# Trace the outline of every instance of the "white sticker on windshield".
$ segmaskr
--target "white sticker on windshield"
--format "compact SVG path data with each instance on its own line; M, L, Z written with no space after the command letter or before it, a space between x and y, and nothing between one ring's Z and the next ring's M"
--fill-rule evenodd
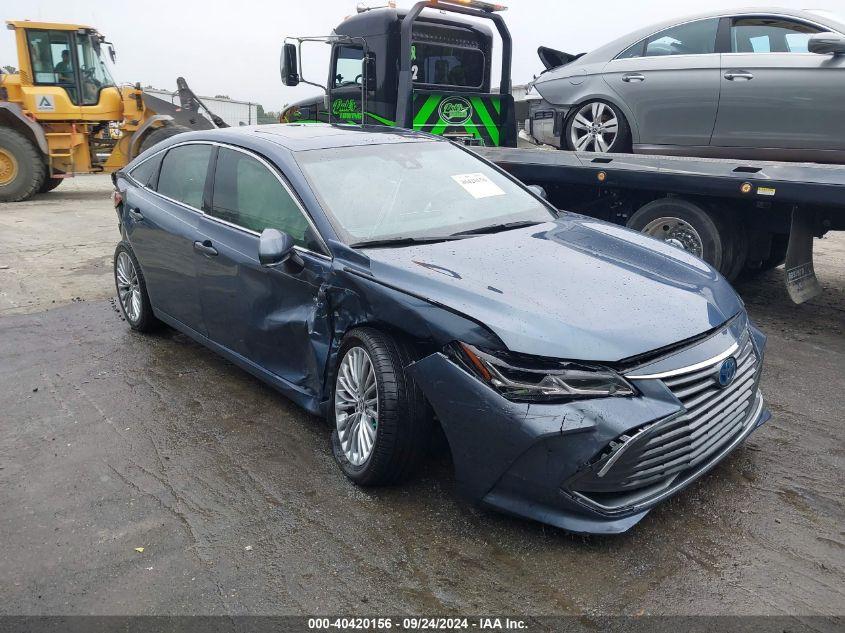
M476 199L484 198L494 196L505 195L505 191L503 190L486 176L482 173L470 173L466 174L453 175L452 178Z

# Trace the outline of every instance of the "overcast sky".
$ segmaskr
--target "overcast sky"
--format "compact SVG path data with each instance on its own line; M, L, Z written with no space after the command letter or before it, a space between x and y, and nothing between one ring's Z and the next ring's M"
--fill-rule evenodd
M307 96L315 89L305 86L290 89L280 84L278 65L280 49L285 35L326 35L346 16L354 12L358 0L290 0L219 2L184 0L148 0L138 6L117 2L60 0L1 0L0 18L81 23L98 28L116 46L118 57L114 72L119 83L133 82L174 90L176 77L182 75L199 95L226 94L233 98L261 103L266 110L278 110L285 104ZM712 0L604 0L600 2L572 2L565 0L500 0L509 7L505 15L514 40L513 83L524 83L542 68L535 54L538 45L546 45L573 53L582 52L649 23L704 10L742 6L771 6L771 2ZM325 46L314 45L304 56L304 75L324 83L328 72ZM779 0L779 6L819 9L845 14L842 0ZM11 32L0 33L0 65L18 65ZM373 0L363 3L372 6L384 4L387 0ZM397 1L399 7L411 7L413 0Z

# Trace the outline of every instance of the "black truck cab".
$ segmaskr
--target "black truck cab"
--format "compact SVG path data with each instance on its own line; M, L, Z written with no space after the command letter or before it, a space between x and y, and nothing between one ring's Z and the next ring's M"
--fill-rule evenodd
M291 52L300 50L302 42L318 40L326 42L332 47L325 96L302 100L287 107L282 114L282 121L293 122L317 121L380 124L409 128L456 139L470 144L490 146L516 146L516 129L510 79L511 39L504 22L495 11L504 8L484 2L461 4L430 0L418 3L411 9L379 8L363 10L340 23L331 35L324 38L294 38L300 45L285 44L288 69L282 71L285 85L295 85L301 81L295 53L290 60ZM455 12L493 21L503 42L502 69L498 91L491 92L494 30L483 22L464 19Z

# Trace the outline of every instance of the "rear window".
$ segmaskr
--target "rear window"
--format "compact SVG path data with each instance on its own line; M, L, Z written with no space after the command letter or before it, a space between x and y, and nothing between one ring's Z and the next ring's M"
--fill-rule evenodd
M163 160L158 181L158 193L197 209L202 209L204 191L209 159L212 151L212 146L203 144L191 144L172 148L168 151Z
M417 42L412 45L412 77L415 83L429 85L480 88L484 82L485 58L484 54L480 49L430 43L423 43Z
M162 160L163 154L158 154L144 161L130 171L129 174L133 180L142 186L155 190L158 170Z

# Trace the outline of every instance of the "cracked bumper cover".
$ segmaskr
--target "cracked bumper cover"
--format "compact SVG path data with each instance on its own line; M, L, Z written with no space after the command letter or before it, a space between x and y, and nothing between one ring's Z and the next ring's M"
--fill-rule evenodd
M408 370L426 395L435 411L450 444L459 491L470 499L504 512L536 520L578 533L622 533L639 522L653 506L699 478L770 417L760 399L746 430L726 451L671 489L671 493L626 511L605 514L588 507L568 493L563 484L583 468L613 440L629 430L677 413L681 407L659 380L645 381L639 385L642 395L634 398L601 398L558 404L521 403L509 401L453 363L443 354L435 353L409 366Z

